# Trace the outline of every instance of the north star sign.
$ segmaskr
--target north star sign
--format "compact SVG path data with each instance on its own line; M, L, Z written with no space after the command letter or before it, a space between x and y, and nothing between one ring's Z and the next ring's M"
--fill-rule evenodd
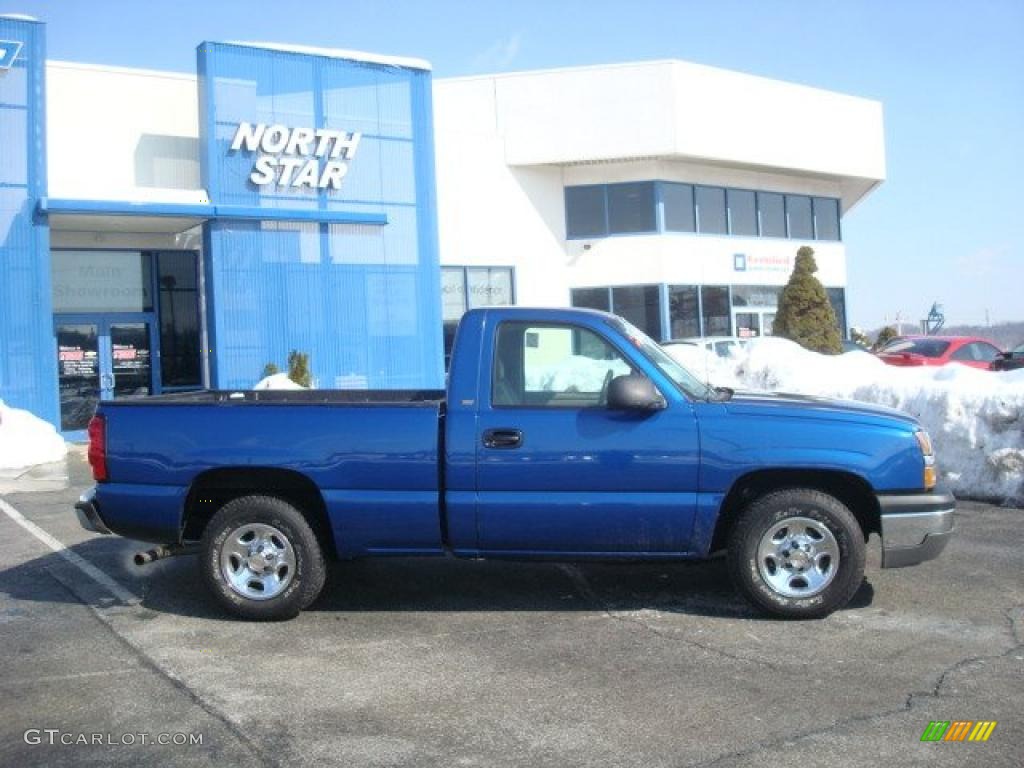
M361 134L329 129L291 128L278 124L271 125L242 122L238 126L230 148L232 152L244 151L257 154L249 179L256 186L303 187L323 189L330 188L339 189L360 142Z

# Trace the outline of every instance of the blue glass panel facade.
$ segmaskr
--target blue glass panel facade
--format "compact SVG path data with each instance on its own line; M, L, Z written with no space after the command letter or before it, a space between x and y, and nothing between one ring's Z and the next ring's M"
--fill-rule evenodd
M0 398L13 407L25 408L56 425L58 421L58 401L56 359L51 318L51 305L48 226L33 215L39 198L46 196L45 109L45 25L20 19L0 18L0 41L21 43L20 49L9 69L0 70Z
M206 224L204 236L211 385L222 388L250 387L269 361L283 367L292 348L310 354L311 371L318 387L439 388L443 385L443 354L432 126L430 72L408 68L229 44L205 43L198 48L203 180L212 204L267 209L268 221L213 220ZM264 154L275 162L293 157L317 162L317 176L325 170L332 149L311 139L304 148L293 129L335 132L344 144L360 134L353 151L341 150L346 171L338 184L292 186L279 182L255 184L255 161ZM279 135L270 135L256 152L236 142L240 125L286 128L297 142L289 151L269 152ZM381 215L384 224L337 224L326 220L340 213ZM304 223L268 220L282 209L307 211L324 217Z

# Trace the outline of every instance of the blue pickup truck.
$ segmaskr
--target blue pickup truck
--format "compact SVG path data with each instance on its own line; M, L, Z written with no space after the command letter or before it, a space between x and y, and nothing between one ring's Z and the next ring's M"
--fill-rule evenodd
M935 486L935 462L929 437L912 417L897 411L849 402L712 388L687 371L640 331L614 315L589 310L492 308L467 312L456 334L447 391L213 391L102 403L90 426L89 458L97 484L75 507L85 528L162 545L137 556L137 562L197 551L204 580L225 609L247 619L291 618L316 599L324 584L327 560L377 556L452 556L466 558L672 560L706 558L724 549L735 586L757 606L781 618L819 618L847 604L862 583L869 534L880 535L883 567L907 566L938 556L952 535L955 499Z

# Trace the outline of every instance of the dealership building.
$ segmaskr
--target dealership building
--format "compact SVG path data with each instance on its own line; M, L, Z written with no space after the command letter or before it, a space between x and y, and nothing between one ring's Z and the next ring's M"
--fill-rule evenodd
M46 60L44 23L20 17L0 17L0 399L38 414L73 436L83 428L97 400L210 387L250 388L270 362L283 368L292 349L309 354L315 385L322 388L440 388L444 380L444 349L461 314L470 307L492 304L599 307L621 314L656 337L770 334L774 308L799 246L811 244L841 323L845 325L846 260L841 217L885 178L881 107L877 102L677 61L665 61L438 80L421 60L265 43L205 42L197 46L195 75Z

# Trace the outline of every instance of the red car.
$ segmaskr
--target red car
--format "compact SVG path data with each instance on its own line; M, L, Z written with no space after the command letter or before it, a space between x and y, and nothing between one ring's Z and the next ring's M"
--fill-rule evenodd
M991 342L981 338L957 336L904 336L892 340L876 353L887 364L898 366L940 366L950 363L957 363L984 370L990 370L994 361L1001 356L1002 351Z

